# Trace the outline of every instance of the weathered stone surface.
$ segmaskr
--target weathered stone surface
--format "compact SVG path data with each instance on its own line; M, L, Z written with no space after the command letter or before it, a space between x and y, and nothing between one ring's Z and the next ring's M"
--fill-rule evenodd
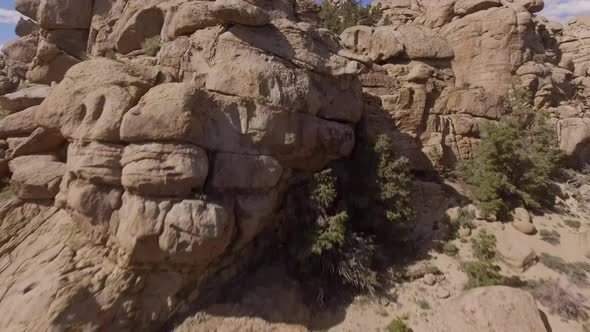
M467 86L480 86L491 92L501 95L506 93L511 85L513 72L523 63L524 45L524 35L521 31L525 31L524 21L518 19L517 13L510 8L490 8L456 20L442 27L440 31L441 36L445 38L454 51L453 68L457 80L456 84L460 87Z
M496 235L497 242L496 243L496 254L498 259L516 271L523 272L536 262L537 256L534 250L529 246L527 244L525 238L527 236L522 234L515 229L507 226L501 233Z
M90 25L93 5L93 0L78 0L74 1L68 0L39 0L39 5L36 18L40 26L45 29L88 29Z
M223 190L244 189L262 190L271 188L277 185L283 172L283 169L277 160L269 156L256 156L220 153L215 156L214 163L212 183L213 187Z
M61 180L65 173L65 164L60 162L49 161L44 158L38 158L30 157L27 162L19 161L18 158L9 163L13 174L11 180L12 191L20 198L25 199L51 199L55 197L59 191L59 187Z
M41 105L36 115L36 121L40 126L60 130L64 137L78 139L96 139L116 142L120 140L120 126L123 116L155 82L156 72L146 67L131 65L103 58L83 62L73 67L68 72L62 83L55 87ZM96 72L96 68L101 68L100 72Z
M180 83L167 83L155 87L147 92L136 106L132 107L124 116L121 125L121 139L130 142L139 142L151 140L156 141L196 141L203 136L205 112L209 111L203 101L204 92L198 92L192 85Z
M21 13L22 14L30 18L35 19L37 18L37 11L39 6L40 0L15 0L14 5L15 9Z
M502 5L501 0L458 0L454 6L454 10L455 14L462 15L467 15L479 11L494 7L498 7Z
M590 118L566 118L568 119L559 120L557 124L558 135L561 149L564 151L570 165L574 167L582 167L586 164L590 164Z
M67 171L75 174L77 178L81 178L91 182L108 184L116 186L120 185L122 168L120 162L123 152L123 146L107 143L75 141L68 145L68 150Z
M250 26L261 26L270 23L270 17L265 11L243 0L217 0L209 6L212 15L219 20L227 22Z
M11 154L12 158L25 155L30 155L42 153L50 153L58 149L65 141L59 132L54 131L41 128L37 128L26 138L12 149Z
M34 33L38 33L39 29L39 27L34 21L26 19L21 17L17 23L15 29L15 34L20 37L23 37Z
M487 332L515 330L525 332L538 332L546 330L532 295L522 290L503 286L494 286L473 289L464 293L443 308L443 323L448 331L476 331Z
M42 103L45 98L47 97L50 90L50 86L40 85L33 85L33 86L23 89L13 93L2 96L0 96L0 108L8 111L12 113L19 112L31 107L36 106Z
M146 6L146 7L138 11L127 21L121 21L121 26L114 32L117 37L116 44L118 51L124 54L141 49L145 40L160 35L164 22L164 13L160 8L153 6Z
M375 27L361 26L357 26L346 29L340 36L343 45L349 49L369 57L373 61L378 63L385 62L394 58L401 54L404 50L404 46L399 42L394 33L396 27L390 26Z
M580 248L585 257L589 258L590 260L590 231L586 231L579 234L580 241Z
M513 220L512 222L512 226L519 231L525 234L530 235L535 233L536 229L532 222L532 218L527 210L523 208L516 208L512 213Z
M167 28L168 37L174 39L183 35L190 35L196 31L220 23L218 19L214 18L210 9L210 2L200 1L196 1L192 2L188 2L181 4L177 11L173 15L172 19Z
M3 138L18 136L25 136L31 134L37 127L34 119L36 110L37 110L38 106L32 106L22 111L7 116L0 121L0 137Z
M130 145L125 148L121 162L123 167L122 174L122 184L127 190L150 196L184 196L196 189L202 187L207 177L209 165L206 153L203 149L192 145L174 144L146 143L148 144Z
M407 58L412 59L451 59L456 55L445 38L432 30L419 25L401 25L395 30L394 34L404 47L404 53Z

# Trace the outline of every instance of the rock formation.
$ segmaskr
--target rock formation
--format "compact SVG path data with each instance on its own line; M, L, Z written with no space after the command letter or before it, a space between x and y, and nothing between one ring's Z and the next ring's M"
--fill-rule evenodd
M584 40L588 38L589 24L585 18L574 19L565 26L535 14L543 8L543 1L474 1L452 0L429 1L409 0L381 0L374 2L384 8L384 26L374 27L358 26L347 29L341 36L344 45L355 53L369 57L371 70L360 77L365 91L372 97L365 100L366 120L362 122L368 133L384 129L388 122L379 110L389 112L395 125L390 129L391 135L397 138L399 152L410 157L416 169L427 169L430 163L452 165L456 160L470 157L472 149L479 140L481 127L491 121L497 121L509 111L506 97L517 79L532 92L536 109L549 113L558 130L560 143L572 166L581 167L588 162L588 104L586 87L588 58Z
M309 0L230 0L200 1L168 0L15 0L15 8L27 17L17 24L18 39L4 45L0 59L0 108L8 114L0 122L0 177L9 178L15 197L0 209L0 331L156 330L186 304L199 298L208 283L219 282L241 270L263 245L256 240L278 224L276 214L294 179L322 169L331 161L351 155L358 137L371 142L382 132L390 135L398 153L408 156L415 171L430 170L435 163L451 166L458 160L470 157L484 124L500 120L510 109L507 98L516 78L534 94L533 107L550 115L570 164L578 168L590 163L590 34L590 18L577 18L563 26L535 14L543 8L543 0L379 0L386 15L378 27L354 26L337 36L317 26L318 4ZM530 251L511 259L522 270L531 258ZM531 332L541 326L536 315L525 322ZM530 305L530 298L516 294L518 302ZM470 317L453 318L461 328ZM503 297L503 289L494 289L492 296ZM468 295L458 304L468 306Z
M349 155L355 142L354 125L362 115L361 84L356 77L365 66L340 46L336 36L301 20L294 1L94 1L26 1L17 1L15 8L35 21L35 29L5 48L6 66L15 73L6 75L8 83L21 84L24 88L0 98L0 105L12 114L0 121L0 136L6 141L3 161L8 163L15 200L2 208L0 299L1 331L67 330L83 325L93 329L126 330L130 328L152 331L166 321L182 304L198 297L201 284L220 270L246 259L256 237L274 222L273 218L293 175L321 170L329 161ZM156 56L143 53L142 44L154 36L161 36L161 47Z

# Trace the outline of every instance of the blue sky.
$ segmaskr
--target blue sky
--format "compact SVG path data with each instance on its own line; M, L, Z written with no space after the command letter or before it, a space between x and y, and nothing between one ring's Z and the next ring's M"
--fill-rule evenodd
M563 21L573 16L590 15L590 0L545 0L545 9L541 14L553 19ZM14 0L0 0L0 45L16 37L14 34L14 27L19 15L13 10L14 4ZM370 0L362 0L366 4L372 1Z

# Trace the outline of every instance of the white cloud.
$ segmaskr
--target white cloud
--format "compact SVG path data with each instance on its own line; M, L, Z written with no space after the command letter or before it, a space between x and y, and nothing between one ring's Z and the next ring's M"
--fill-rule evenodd
M574 16L581 16L590 15L590 0L545 0L545 8L541 13L542 15L554 20L564 21Z
M22 15L16 11L12 10L2 9L0 9L0 23L14 24L18 22L19 18L23 16Z

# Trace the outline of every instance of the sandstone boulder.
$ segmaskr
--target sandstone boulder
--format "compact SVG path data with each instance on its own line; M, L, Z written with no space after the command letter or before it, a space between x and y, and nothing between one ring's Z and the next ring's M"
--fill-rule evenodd
M171 144L149 143L129 145L125 149L121 161L123 167L121 180L123 185L127 190L149 196L184 196L196 189L202 187L207 177L209 165L206 152L199 147L183 144Z
M42 103L44 99L48 96L51 87L44 85L33 85L33 86L26 88L20 90L6 95L0 96L0 108L1 108L10 112L13 113L19 112L31 107L36 106Z
M244 189L249 189L262 190L271 188L277 185L284 170L277 160L269 156L254 156L234 154L220 153L214 158L214 163L212 183L213 187L221 190Z
M496 255L499 260L503 262L511 268L519 272L523 272L536 262L537 256L534 250L526 244L525 236L513 228L507 226L501 233L496 235L497 240L496 245Z
M443 323L447 331L478 331L485 332L508 331L535 332L542 332L546 331L544 324L534 299L530 294L522 290L501 286L492 286L473 289L468 291L456 298L451 300L449 304L444 306L442 315Z
M570 165L574 167L582 167L586 164L590 164L590 118L566 118L568 119L559 120L557 124L558 135L560 143L560 148L563 150Z
M53 199L59 191L59 187L61 180L65 173L65 164L60 162L52 161L48 161L43 158L38 158L30 157L28 162L19 161L17 157L10 167L13 173L11 180L12 191L21 199Z
M211 14L216 18L222 21L249 26L261 26L270 23L270 17L265 11L244 0L218 0L210 5Z
M404 53L406 57L413 60L416 59L452 59L455 55L453 49L443 37L434 31L425 27L418 25L401 25L396 29L394 34L404 47Z
M37 127L34 119L35 117L35 113L39 106L32 106L22 111L7 116L0 121L0 137L4 138L18 136L25 136L31 134Z
M513 220L511 224L517 230L525 234L530 235L535 233L536 229L532 222L532 218L527 210L523 208L516 208L512 213Z
M346 29L340 36L343 45L349 49L369 57L373 61L378 63L385 62L394 58L401 54L404 50L403 45L399 42L394 33L396 27L390 26L375 27L361 26L357 26Z
M69 0L39 0L39 6L37 12L37 16L31 18L36 18L37 21L42 28L50 30L55 29L88 29L90 25L93 5L93 0L77 0L73 2Z
M124 115L121 125L121 138L128 142L139 142L151 140L156 141L196 141L203 136L205 112L208 112L204 98L204 92L198 92L192 85L180 83L168 83L159 85L148 91L139 102Z
M123 116L155 82L156 72L147 67L126 64L104 58L100 58L83 62L71 68L68 72L63 82L54 88L41 105L36 115L36 121L39 125L47 128L60 130L63 136L67 138L84 139L97 139L116 142L120 140L120 126ZM96 72L96 68L101 68L101 73Z

